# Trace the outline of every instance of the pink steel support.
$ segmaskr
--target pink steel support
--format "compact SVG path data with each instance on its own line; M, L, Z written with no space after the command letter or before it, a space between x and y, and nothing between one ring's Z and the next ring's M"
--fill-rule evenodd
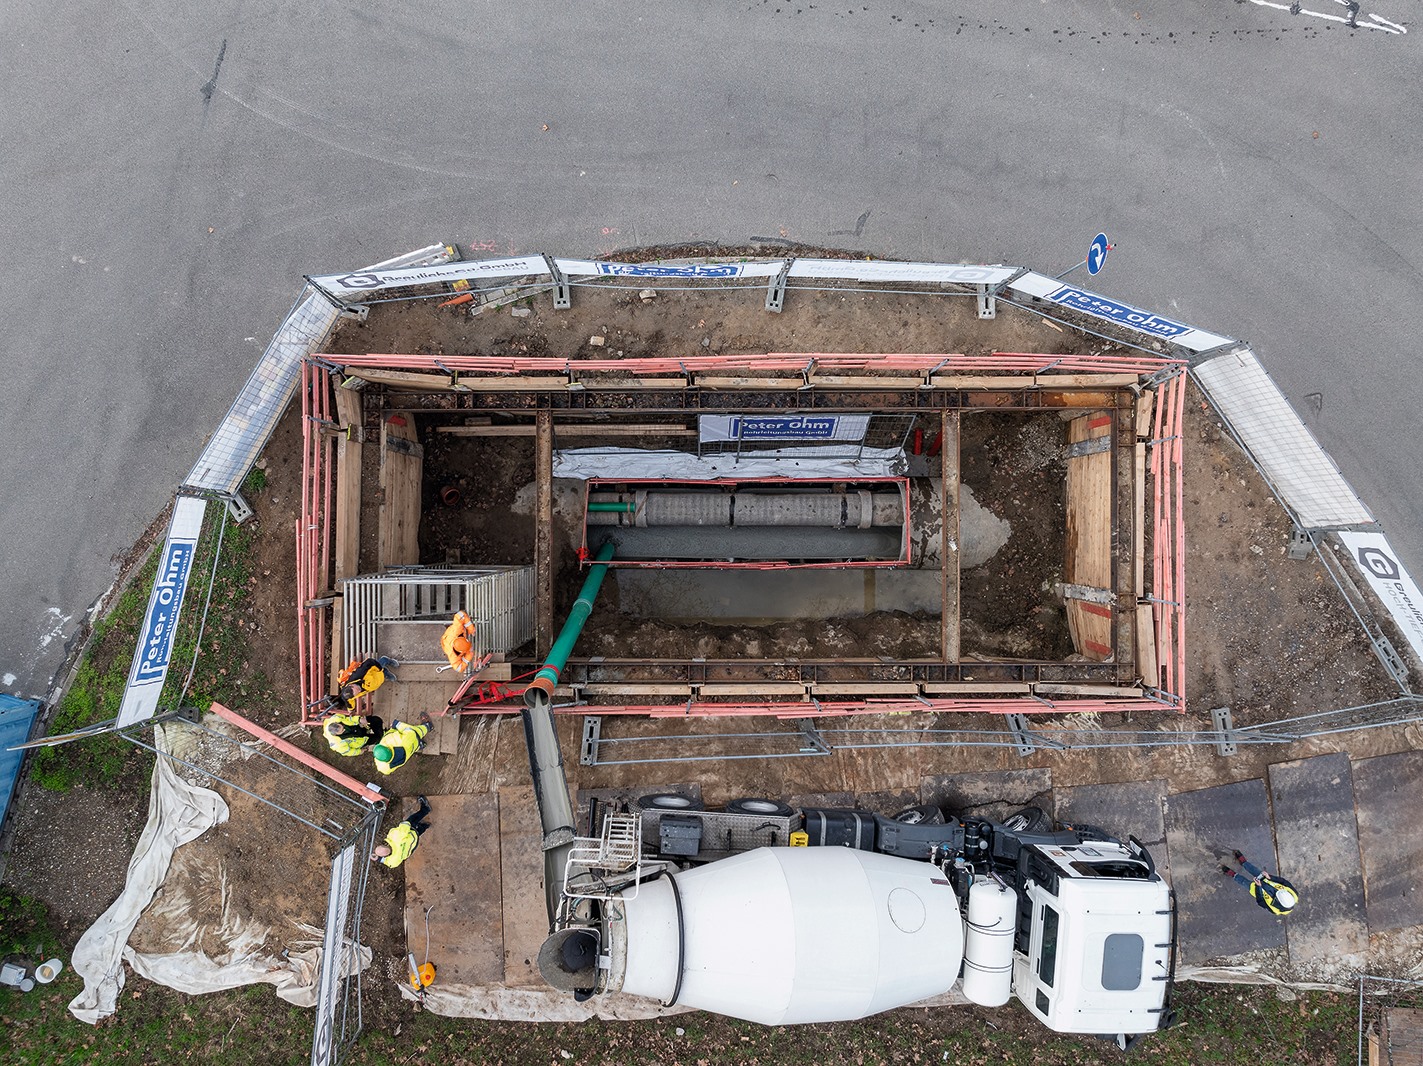
M241 715L218 703L212 703L210 710L225 720L266 743L339 785L355 793L362 799L372 804L384 806L388 799L384 795L329 765L322 760L252 722Z

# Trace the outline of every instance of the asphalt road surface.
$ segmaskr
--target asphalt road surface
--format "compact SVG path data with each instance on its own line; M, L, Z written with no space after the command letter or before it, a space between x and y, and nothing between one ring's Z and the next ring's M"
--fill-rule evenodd
M738 244L755 237L847 246L896 257L1021 264L1056 273L1082 259L1092 235L1104 228L1119 245L1093 287L1115 298L1250 341L1375 513L1417 577L1423 577L1423 462L1416 320L1423 309L1423 61L1423 22L1406 35L1341 25L1336 0L1310 0L1300 15L1253 3L1134 5L1106 0L982 5L784 0L734 4L290 4L59 1L7 7L0 21L0 367L7 387L0 427L0 680L9 692L43 695L87 609L113 581L116 562L170 498L309 272L341 271L445 238L487 254L532 251L581 254L698 238ZM1421 0L1380 0L1362 11L1408 27Z

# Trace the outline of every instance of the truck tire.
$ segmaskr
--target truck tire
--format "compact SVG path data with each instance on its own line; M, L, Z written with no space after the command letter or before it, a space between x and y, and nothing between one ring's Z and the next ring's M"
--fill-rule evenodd
M916 805L904 809L892 816L895 822L911 825L944 825L946 820L942 809L934 805Z
M688 795L677 793L661 793L642 796L635 800L635 805L639 810L684 811L700 811L705 809L702 802Z
M796 813L790 806L780 801L761 797L746 797L731 801L726 806L726 810L731 813L758 815L769 817L788 817Z
M1031 833L1052 831L1052 818L1048 813L1040 808L1032 806L1022 808L1006 818L1002 824L1007 829L1015 833Z

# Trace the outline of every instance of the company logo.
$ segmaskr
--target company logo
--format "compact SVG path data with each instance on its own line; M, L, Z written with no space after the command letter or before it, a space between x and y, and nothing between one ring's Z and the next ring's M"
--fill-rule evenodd
M671 265L610 263L600 263L596 265L600 274L615 276L675 277L712 278L737 277L741 272L741 266L734 264L715 265L701 264L677 266Z
M384 283L381 275L374 273L355 273L338 278L335 283L348 290L366 290L378 288Z
M161 681L165 676L169 664L178 615L183 599L194 550L194 544L178 542L169 545L155 582L155 586L135 674L135 681Z
M1401 576L1401 570L1398 562L1379 549L1372 547L1362 547L1357 550L1358 560L1362 568L1369 574L1381 580L1398 580Z
M1120 323L1163 338L1175 337L1190 331L1191 327L1127 305L1108 300L1095 294L1070 287L1063 287L1047 296L1048 300L1105 320Z
M834 417L797 416L793 417L759 416L732 416L729 435L734 439L748 440L759 439L767 440L830 439L834 437L839 420Z

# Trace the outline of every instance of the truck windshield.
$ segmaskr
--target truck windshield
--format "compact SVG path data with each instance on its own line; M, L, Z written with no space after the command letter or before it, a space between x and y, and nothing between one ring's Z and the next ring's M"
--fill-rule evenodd
M1058 940L1059 922L1059 914L1053 909L1044 905L1041 920L1041 935L1037 973L1043 984L1049 987L1053 987Z

